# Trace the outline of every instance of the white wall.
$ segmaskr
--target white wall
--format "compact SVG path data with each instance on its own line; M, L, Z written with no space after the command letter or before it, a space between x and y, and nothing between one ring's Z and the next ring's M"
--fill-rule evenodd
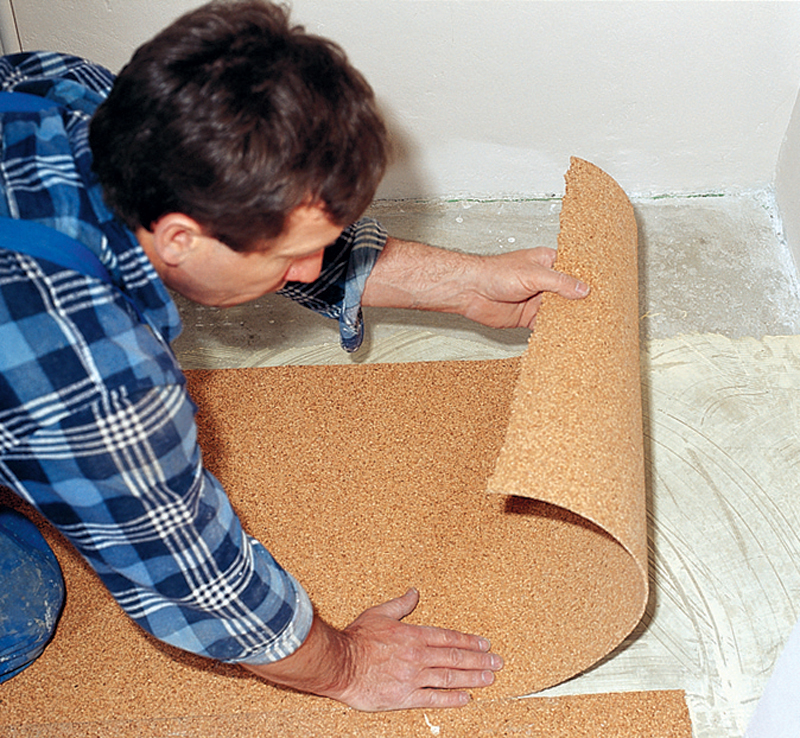
M777 164L774 189L777 204L782 218L785 237L792 250L795 266L800 265L800 95L799 93L782 145Z
M294 0L295 18L310 29L338 40L372 83L397 135L401 159L391 170L379 194L385 197L538 195L563 192L563 175L570 155L582 156L608 170L630 194L694 193L757 189L773 185L779 153L800 85L800 2L598 2L519 0ZM86 55L117 70L137 45L185 10L200 4L195 0L12 0L24 49L53 48Z
M19 37L18 39L16 25L11 4L11 0L0 0L0 53L5 54L14 53L20 50Z

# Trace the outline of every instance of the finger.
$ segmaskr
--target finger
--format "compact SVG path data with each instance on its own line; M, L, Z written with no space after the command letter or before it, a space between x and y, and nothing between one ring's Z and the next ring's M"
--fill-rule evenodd
M538 263L548 269L552 269L555 263L557 255L557 250L546 247L538 247L532 250Z
M372 612L397 620L401 620L409 615L416 607L419 601L420 596L418 590L411 588L403 595L371 608Z
M404 706L404 709L415 709L428 708L433 709L462 707L470 702L471 698L470 694L464 691L428 689L419 689L412 695Z
M500 671L503 667L503 660L498 654L461 649L451 648L449 649L430 649L425 659L429 667L433 670L457 670L475 673L486 671Z
M428 626L420 626L427 646L440 650L455 649L482 653L486 653L491 649L491 644L486 638L453 630Z
M497 654L456 649L430 649L426 655L425 662L430 666L419 673L419 679L422 686L441 689L454 689L477 688L488 686L494 682L496 673L504 667L504 660Z
M447 649L434 649L434 655L429 662L432 667L443 667L463 670L476 671L488 670L495 671L502 669L504 663L502 657L497 654L482 650L478 651L459 648L449 648ZM485 639L479 639L486 643Z
M542 303L543 297L541 293L526 302L522 307L522 315L519 321L519 325L524 326L532 330L534 329L537 315Z
M470 670L442 668L438 669L430 669L425 672L425 680L428 688L454 690L487 687L494 683L496 677L494 671L487 669L474 671Z

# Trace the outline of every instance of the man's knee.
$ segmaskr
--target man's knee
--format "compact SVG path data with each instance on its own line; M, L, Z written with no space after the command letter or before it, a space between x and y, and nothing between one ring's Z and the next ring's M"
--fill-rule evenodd
M10 679L32 663L42 652L53 635L64 602L64 583L56 557L32 522L17 512L0 506L0 612L0 682Z

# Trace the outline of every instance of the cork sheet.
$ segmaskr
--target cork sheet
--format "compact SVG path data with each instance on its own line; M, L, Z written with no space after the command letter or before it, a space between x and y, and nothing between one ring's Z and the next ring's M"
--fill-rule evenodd
M366 716L315 698L269 687L236 669L180 653L152 640L127 621L84 564L49 530L67 577L70 599L56 638L40 661L0 691L0 724L16 726L14 735L47 735L46 725L61 735L93 734L89 726L103 726L98 735L155 735L179 727L188 735L212 735L207 718L225 735L251 734L256 724L277 734L393 735L401 724L404 735L429 734L450 723L456 735L479 735L488 718L486 734L501 735L557 717L552 735L596 735L599 716L605 716L608 736L692 735L683 695L673 692L550 699L511 700L567 679L611 653L640 620L648 597L637 313L636 227L630 202L613 180L591 164L573 159L561 219L558 266L593 284L591 297L576 304L546 296L531 346L521 360L203 371L189 372L189 389L201 408L198 421L206 465L222 480L245 524L306 587L324 617L342 627L366 607L418 586L423 599L409 620L488 635L507 663L496 686L478 692L471 712Z

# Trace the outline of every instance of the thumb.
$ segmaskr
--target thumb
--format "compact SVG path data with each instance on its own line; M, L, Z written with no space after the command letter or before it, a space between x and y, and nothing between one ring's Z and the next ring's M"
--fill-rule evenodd
M567 274L553 270L548 270L544 279L543 290L555 293L567 299L578 299L586 297L590 291L589 285Z
M420 597L419 591L415 588L410 588L405 594L400 597L390 600L373 608L373 612L375 612L398 621L411 614L418 604Z

